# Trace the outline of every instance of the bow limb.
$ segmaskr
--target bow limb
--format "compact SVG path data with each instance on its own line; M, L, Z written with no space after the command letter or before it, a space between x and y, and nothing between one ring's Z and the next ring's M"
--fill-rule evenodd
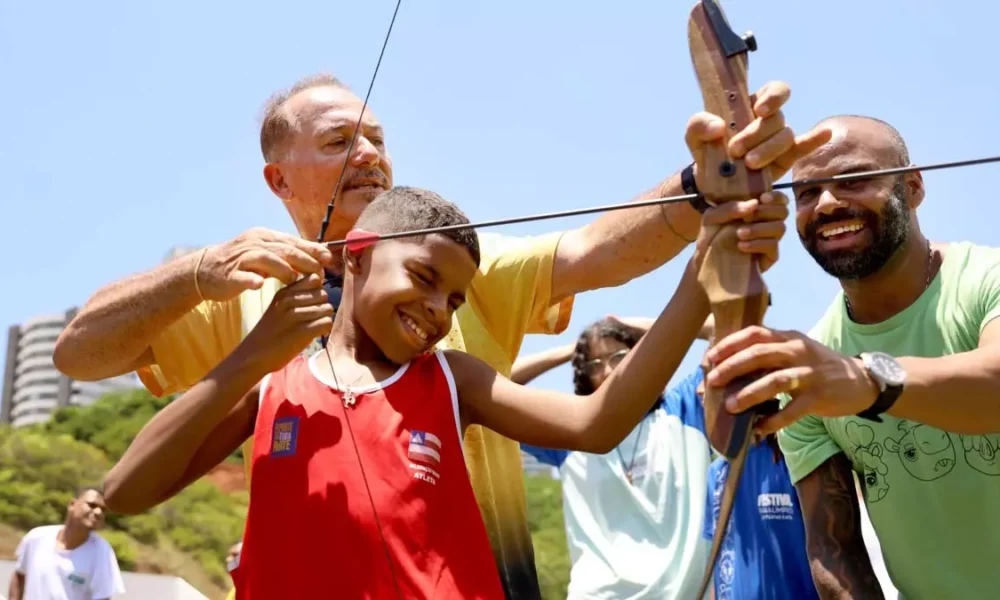
M749 170L741 160L733 160L726 151L730 138L749 125L755 118L747 82L747 54L757 48L752 34L742 37L733 32L716 0L702 0L691 11L688 26L689 48L706 111L722 118L727 125L723 141L708 146L697 166L699 175L698 186L710 204L755 198L773 188L768 170ZM718 232L706 254L698 278L708 297L715 323L715 339L721 339L745 327L762 324L769 297L756 257L739 251L735 236L726 234L724 228ZM726 534L736 492L752 435L752 427L757 413L752 409L740 414L731 414L724 406L725 398L736 393L760 374L754 374L732 383L723 390L705 386L704 405L707 434L711 445L730 462L709 559L697 599L703 598L712 576L722 542Z

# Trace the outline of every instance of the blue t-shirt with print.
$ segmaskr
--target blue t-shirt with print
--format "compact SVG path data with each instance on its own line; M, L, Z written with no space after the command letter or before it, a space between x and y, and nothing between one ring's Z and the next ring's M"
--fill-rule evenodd
M809 569L804 528L799 502L783 458L775 462L773 448L765 442L758 442L749 448L728 527L720 552L714 575L715 600L806 600L819 599ZM707 499L703 536L710 541L713 537L721 506L722 493L729 471L729 462L719 457L709 466Z

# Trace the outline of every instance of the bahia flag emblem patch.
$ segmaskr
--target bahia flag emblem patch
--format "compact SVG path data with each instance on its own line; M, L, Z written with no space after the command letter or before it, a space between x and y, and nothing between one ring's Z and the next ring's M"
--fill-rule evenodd
M432 433L415 430L411 432L408 450L409 465L413 473L413 477L435 485L441 474L434 468L440 466L442 441Z

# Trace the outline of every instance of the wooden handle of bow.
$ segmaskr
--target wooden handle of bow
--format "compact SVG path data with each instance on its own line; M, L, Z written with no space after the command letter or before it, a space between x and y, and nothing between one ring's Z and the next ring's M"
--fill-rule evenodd
M729 57L725 56L702 3L691 11L688 30L690 49L697 78L704 100L705 110L724 119L727 125L724 141L706 147L704 161L698 164L700 190L709 202L715 203L755 198L772 189L769 172L748 170L742 160L733 160L726 151L730 138L755 119L747 83L747 58L745 53ZM748 326L762 324L768 303L768 292L755 257L739 251L733 227L724 227L707 253L698 278L706 292L714 316L716 341ZM752 410L735 416L724 408L724 399L754 379L757 374L732 382L723 392L706 386L704 402L707 432L714 448L729 459L736 457L748 441L754 415Z

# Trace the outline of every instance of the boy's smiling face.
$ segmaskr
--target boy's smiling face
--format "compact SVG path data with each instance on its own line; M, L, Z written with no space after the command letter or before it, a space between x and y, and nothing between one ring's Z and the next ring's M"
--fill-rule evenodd
M390 361L402 364L429 350L449 332L453 314L465 301L465 294L478 268L466 247L443 235L434 234L417 238L380 241L351 261L350 269L354 279L354 295L353 310L357 321Z

